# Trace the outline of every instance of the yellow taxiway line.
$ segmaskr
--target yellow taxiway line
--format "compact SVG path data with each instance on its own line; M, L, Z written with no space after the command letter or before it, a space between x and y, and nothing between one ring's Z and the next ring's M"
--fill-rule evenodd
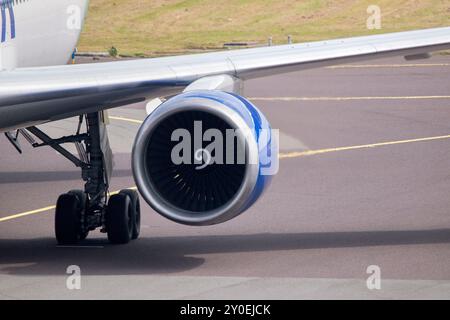
M450 96L444 95L436 95L434 96L377 96L343 97L252 97L247 99L254 101L351 101L374 100L431 100L446 99L450 99Z
M55 209L57 207L54 205L52 206L50 206L34 210L28 211L21 213L15 214L0 218L0 222L3 222L19 218L31 215L48 211Z
M438 136L422 138L394 141L376 143L372 144L358 145L345 147L331 148L315 150L310 150L299 152L280 153L279 157L280 159L293 158L297 158L305 156L309 156L327 153L334 152L338 152L371 148L394 145L404 144L418 142L432 141L439 140L450 139L450 135L446 135L442 136Z
M108 118L111 119L116 120L129 122L138 124L142 124L144 122L141 120L133 119L125 117L118 116L114 116L108 115Z
M426 63L422 64L373 64L351 65L341 65L326 67L328 69L337 69L358 68L412 68L417 67L421 68L428 67L450 67L450 63Z
M334 152L338 152L371 148L411 143L412 143L443 140L450 139L450 135L444 135L440 136L437 136L413 139L393 141L384 142L369 144L334 148L330 148L314 150L310 150L299 152L279 153L279 159L297 158L306 156L310 156ZM49 211L55 209L55 205L42 208L10 215L0 218L0 222L3 222L20 218L32 215ZM134 119L130 119L119 117L109 117L112 119L124 121L128 121L136 123L141 123L142 121ZM115 191L110 193L110 195L116 194L120 191ZM130 188L135 190L138 188L134 186Z
M3 222L27 216L45 212L52 210L53 210L57 207L54 205L38 209L15 214L0 218L0 222ZM117 190L119 191L110 192L109 195L112 195L117 194L121 191ZM137 190L137 186L132 186L134 187L127 188L130 189Z

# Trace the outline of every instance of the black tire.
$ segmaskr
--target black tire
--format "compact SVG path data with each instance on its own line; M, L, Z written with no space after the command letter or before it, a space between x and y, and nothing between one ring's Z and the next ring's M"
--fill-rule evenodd
M79 199L82 209L81 214L83 214L85 209L86 209L86 205L87 197L85 192L81 190L72 190L67 193L75 195ZM80 229L79 240L85 240L87 237L89 233L89 230L85 231L86 232L81 232L81 226L80 224ZM81 216L79 218L81 221Z
M133 229L132 232L131 239L134 240L138 238L140 233L141 217L139 196L136 190L126 189L120 191L120 194L128 195L131 201L131 205L132 215L131 213L132 221L132 225Z
M117 194L110 197L106 213L106 225L108 237L109 241L114 244L126 244L131 240L133 227L132 220L131 200L129 196L124 194Z
M63 245L77 244L80 239L81 227L80 219L84 204L80 200L78 196L72 193L67 193L60 196L58 199L55 212L55 234L58 244Z

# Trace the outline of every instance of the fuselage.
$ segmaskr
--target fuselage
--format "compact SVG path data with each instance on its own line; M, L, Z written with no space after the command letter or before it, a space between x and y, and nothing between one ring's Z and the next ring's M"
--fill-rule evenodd
M78 41L88 5L89 0L0 0L1 13L0 34L0 70L10 70L16 68L59 65L66 64L69 60Z

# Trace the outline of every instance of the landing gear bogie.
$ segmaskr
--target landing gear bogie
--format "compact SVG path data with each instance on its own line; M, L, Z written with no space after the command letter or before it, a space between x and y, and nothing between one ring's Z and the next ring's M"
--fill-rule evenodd
M104 119L105 115L101 111L80 116L76 134L55 139L49 136L35 126L20 130L29 143L35 148L39 147L48 146L54 149L81 170L81 176L84 182L84 190L73 190L60 196L57 202L55 213L55 233L58 244L65 245L73 245L86 238L90 232L100 227L102 232L106 232L111 243L118 244L127 243L131 240L138 238L140 226L140 207L138 193L133 190L123 190L118 194L108 197L109 184L113 166L112 153L109 143ZM78 157L62 146L67 143L75 143ZM86 133L81 133L84 120L86 125ZM35 137L42 141L37 142Z
M98 210L89 212L89 203L87 195L82 190L73 190L60 196L57 203L55 214L55 233L59 245L74 245L87 237L89 230L93 230L97 227L101 227L100 220L104 222L109 241L113 244L125 244L139 237L140 229L140 205L138 193L135 190L125 189L114 195L109 198L108 204L100 214ZM86 219L90 216L98 215L103 214L105 219ZM89 224L88 221L99 221L97 224Z

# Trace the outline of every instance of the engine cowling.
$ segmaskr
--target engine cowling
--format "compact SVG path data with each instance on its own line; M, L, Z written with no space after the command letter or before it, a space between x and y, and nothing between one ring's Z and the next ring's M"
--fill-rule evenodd
M273 137L269 123L261 112L250 102L244 98L234 94L220 91L194 91L181 94L168 100L155 109L146 119L139 130L133 147L132 160L133 173L140 193L149 205L161 215L178 223L190 225L209 225L221 223L236 217L248 208L258 199L270 182L272 174L263 172L269 167L273 168L278 165L278 141Z

